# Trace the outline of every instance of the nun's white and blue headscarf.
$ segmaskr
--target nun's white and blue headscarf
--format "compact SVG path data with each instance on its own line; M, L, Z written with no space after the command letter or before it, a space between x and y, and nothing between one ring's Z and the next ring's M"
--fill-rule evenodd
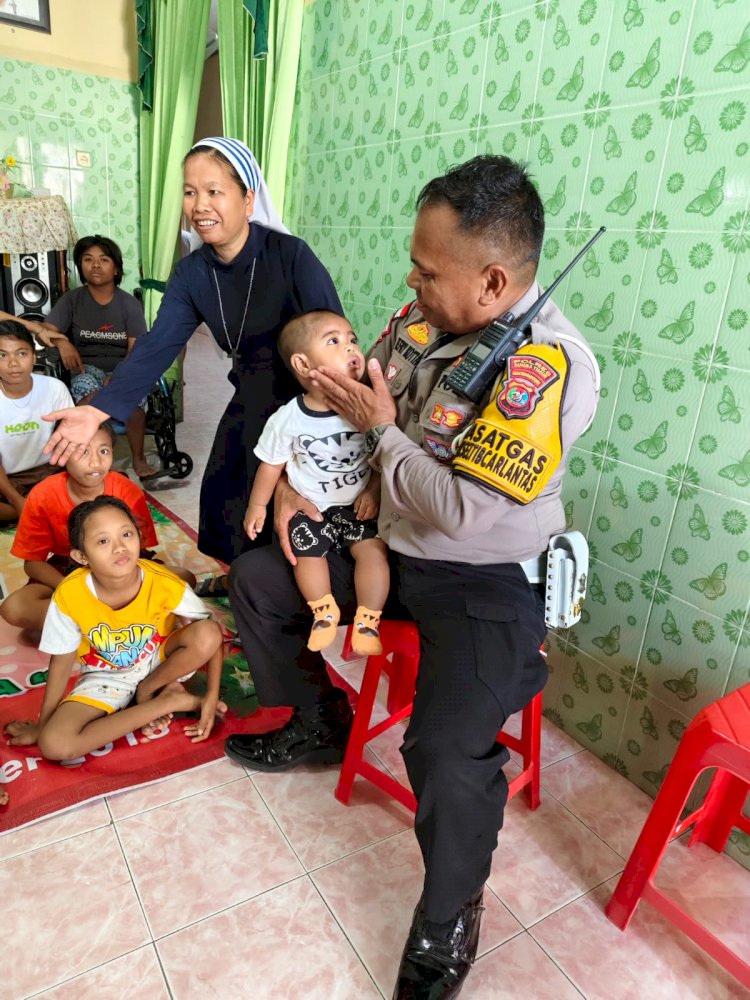
M232 165L247 188L255 193L255 199L252 220L271 229L284 233L290 232L283 223L272 202L266 183L256 159L246 144L234 138L218 137L203 138L192 147L208 146L222 153Z

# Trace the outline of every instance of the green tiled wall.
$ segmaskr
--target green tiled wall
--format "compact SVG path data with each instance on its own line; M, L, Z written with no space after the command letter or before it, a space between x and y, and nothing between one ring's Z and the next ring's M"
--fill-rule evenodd
M654 795L685 726L699 708L750 679L750 361L748 313L750 292L749 15L741 0L500 0L317 0L306 8L288 184L287 221L312 244L332 273L356 328L370 344L396 305L410 297L404 283L416 194L428 178L479 152L502 152L528 161L546 203L548 225L540 277L546 285L600 224L609 230L555 297L585 333L601 361L604 392L595 424L573 450L565 497L569 522L588 534L594 555L587 608L580 625L551 639L547 715L640 786Z
M14 60L0 61L0 156L15 155L20 167L16 177L29 187L43 187L65 198L80 236L98 232L113 238L122 248L125 270L122 287L131 292L138 282L139 241L138 224L138 129L137 90L132 83ZM83 169L76 164L76 151L88 152L92 166Z

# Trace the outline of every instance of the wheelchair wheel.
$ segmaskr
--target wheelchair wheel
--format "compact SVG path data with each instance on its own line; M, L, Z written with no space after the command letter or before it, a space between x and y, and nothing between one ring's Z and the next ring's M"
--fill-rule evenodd
M154 436L156 447L160 458L164 466L168 466L172 460L172 456L175 452L173 440L157 432Z
M193 460L187 453L176 451L169 456L169 463L170 469L169 474L171 478L179 479L186 478L192 472L193 466Z

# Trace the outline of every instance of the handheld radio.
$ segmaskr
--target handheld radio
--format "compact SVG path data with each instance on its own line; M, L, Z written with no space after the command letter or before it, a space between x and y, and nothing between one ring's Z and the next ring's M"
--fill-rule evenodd
M446 378L447 386L477 404L491 386L506 363L508 357L514 353L528 336L531 323L560 283L606 230L603 225L549 287L515 323L513 313L507 312L479 332L476 341Z

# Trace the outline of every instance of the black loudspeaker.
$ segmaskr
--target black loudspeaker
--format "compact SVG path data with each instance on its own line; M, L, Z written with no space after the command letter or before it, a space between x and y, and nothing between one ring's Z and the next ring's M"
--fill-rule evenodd
M0 273L0 308L6 312L22 318L40 320L47 316L54 304L67 288L67 275L64 250L44 252L16 254L6 253L1 254L2 269Z

